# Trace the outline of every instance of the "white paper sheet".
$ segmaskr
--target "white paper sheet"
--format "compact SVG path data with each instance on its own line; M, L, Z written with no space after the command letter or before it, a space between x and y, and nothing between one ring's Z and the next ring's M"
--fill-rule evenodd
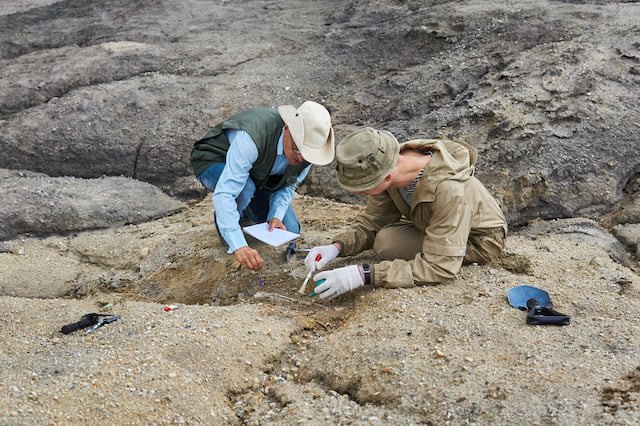
M299 234L277 228L270 232L269 229L269 224L266 222L242 228L244 232L263 242L275 247L282 245L299 237Z

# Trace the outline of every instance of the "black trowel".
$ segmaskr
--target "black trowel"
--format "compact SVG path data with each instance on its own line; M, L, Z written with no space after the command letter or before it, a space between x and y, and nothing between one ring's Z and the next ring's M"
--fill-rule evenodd
M553 307L549 294L544 290L531 286L518 286L507 291L508 300L511 306L520 310L527 311L526 323L533 325L570 325L570 316L563 314L552 309Z

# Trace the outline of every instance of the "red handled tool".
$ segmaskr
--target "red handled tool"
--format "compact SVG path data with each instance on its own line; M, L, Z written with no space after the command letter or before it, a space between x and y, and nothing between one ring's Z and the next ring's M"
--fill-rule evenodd
M306 286L313 272L312 270L309 270L308 274L307 274L305 279L303 283L298 292L301 294L304 294L305 292ZM318 253L315 259L315 263L316 262L320 261L322 257L320 253Z

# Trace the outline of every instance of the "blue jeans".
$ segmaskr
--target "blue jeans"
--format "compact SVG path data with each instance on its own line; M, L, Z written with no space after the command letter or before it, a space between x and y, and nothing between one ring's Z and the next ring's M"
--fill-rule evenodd
M257 223L266 222L271 202L272 192L265 190L257 189L255 184L250 177L242 191L236 199L236 203L240 217L245 216ZM208 190L213 193L226 163L214 163L198 176L199 181ZM295 214L290 204L282 221L287 230L296 233L300 233L300 224Z

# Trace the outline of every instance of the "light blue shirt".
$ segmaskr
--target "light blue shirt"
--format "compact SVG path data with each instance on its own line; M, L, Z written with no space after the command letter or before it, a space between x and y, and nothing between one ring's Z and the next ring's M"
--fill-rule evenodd
M216 215L217 222L222 236L229 245L229 253L248 245L243 232L239 224L240 217L239 208L244 209L251 199L241 199L246 186L256 187L250 179L249 173L258 156L258 148L248 133L242 130L226 130L225 132L230 143L229 149L226 156L226 162L213 194L214 211L226 213ZM275 218L282 220L292 200L297 184L305 179L311 167L310 164L298 177L296 182L272 194L267 221ZM281 133L277 146L277 158L269 175L283 175L288 165L288 162L283 149L283 133ZM254 191L251 191L245 198L252 196Z

